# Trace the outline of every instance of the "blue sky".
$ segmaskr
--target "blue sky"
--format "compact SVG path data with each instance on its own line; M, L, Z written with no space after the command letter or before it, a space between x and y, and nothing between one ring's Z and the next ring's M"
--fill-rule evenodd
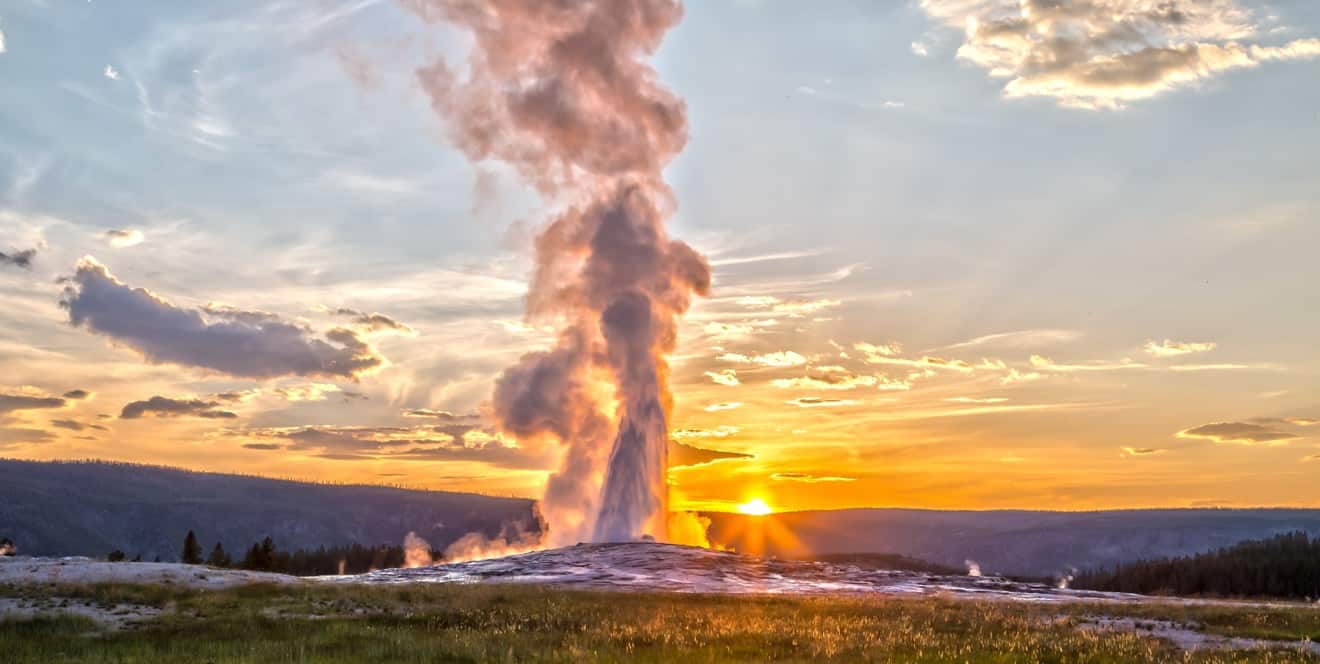
M691 136L666 173L680 205L669 230L706 254L714 267L715 291L687 316L674 368L675 430L707 446L756 455L682 470L674 481L694 506L721 506L759 495L786 506L1111 506L1217 504L1314 504L1314 418L1320 418L1317 294L1320 220L1320 5L1310 2L1185 1L1186 19L1153 18L1142 0L1077 0L1065 21L1000 0L806 3L735 0L691 4L654 59L660 79L686 101ZM472 165L448 143L444 125L417 84L416 69L439 57L460 62L471 45L463 32L421 22L403 6L376 0L337 2L130 3L16 0L0 10L0 253L37 249L32 266L0 265L0 393L41 398L86 388L94 400L63 405L59 415L28 408L0 412L0 454L37 458L93 456L262 473L535 494L550 465L481 460L331 459L325 446L273 452L247 446L302 427L412 427L405 410L444 410L477 420L496 374L552 334L521 322L531 240L550 206L499 163ZM74 325L60 304L62 283L90 255L123 285L146 289L183 310L215 303L278 314L320 334L348 319L333 309L383 313L408 328L361 331L384 364L363 376L283 375L258 380L213 368L149 362L124 341ZM1081 57L1050 51L1040 37L1056 23L1088 26L1117 11L1130 12L1145 42L1111 49L1096 36ZM154 396L205 401L234 390L250 394L223 405L238 417L117 418L125 404ZM905 388L787 392L773 383L836 366L852 375L905 383ZM1155 46L1182 59L1153 73L1140 57ZM923 356L967 362L969 371L921 367ZM106 232L138 230L141 243L113 247ZM752 359L789 351L804 361L779 367ZM839 398L838 408L800 408L796 397ZM97 424L105 430L52 426L52 418ZM711 382L725 370L740 377L737 387ZM1030 63L1065 56L1079 59L1051 68ZM319 399L288 397L317 383ZM840 481L775 481L803 474Z

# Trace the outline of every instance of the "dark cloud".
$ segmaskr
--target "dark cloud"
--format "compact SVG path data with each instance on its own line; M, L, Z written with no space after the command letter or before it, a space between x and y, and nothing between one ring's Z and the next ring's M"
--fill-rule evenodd
M84 400L93 396L92 393L86 390L76 389L64 393L62 397L72 400Z
M283 321L279 315L269 312L237 308L230 305L220 304L212 302L201 307L202 311L211 317L226 320L252 325L259 325L267 323L278 323Z
M34 443L43 443L52 441L56 438L51 432L37 429L21 428L0 427L0 449L11 446Z
M456 414L446 411L426 409L410 409L403 412L405 417L434 419L446 423L456 423L473 424L480 421L480 416L477 414Z
M344 427L316 426L257 429L234 431L231 435L261 442L247 442L243 447L256 450L281 450L305 452L324 459L345 460L467 461L514 469L544 469L552 460L540 451L511 446L489 434L471 435L475 427L464 425L449 427Z
M340 308L333 310L332 314L351 318L354 324L372 331L394 331L412 335L416 331L409 326L383 314L377 313L368 313L348 308Z
M56 419L51 421L51 425L55 427L75 431L81 431L89 429L105 431L109 429L102 425L85 423L71 419Z
M145 240L145 236L141 231L134 229L111 229L105 232L103 236L111 246L118 248L125 248L135 246L141 243Z
M120 419L137 419L147 415L153 415L159 417L195 417L211 419L230 419L237 418L237 413L216 409L222 404L218 401L192 398L186 399L177 399L159 396L154 396L147 400L131 402L122 408Z
M201 368L241 377L266 378L291 375L353 378L382 365L383 359L349 328L332 328L319 340L312 330L270 314L212 305L202 311L181 308L144 289L130 287L114 278L103 265L85 257L68 280L62 304L69 312L71 322L137 350L153 363L170 363Z
M1268 426L1299 426L1304 427L1313 426L1320 423L1320 419L1305 417L1282 417L1270 418L1253 418L1248 422Z
M54 397L44 397L25 395L0 393L0 414L23 410L62 408L68 403L64 398Z
M260 392L257 390L230 390L212 395L213 399L229 403L234 403L243 402L255 397Z
M25 269L31 269L33 260L36 255L36 249L26 249L28 250L17 251L6 253L0 251L0 265L11 265Z
M669 461L669 468L700 465L726 459L745 459L754 458L754 455L743 453L702 448L688 445L671 439L669 443L668 457Z
M1181 438L1193 438L1210 440L1217 443L1262 444L1281 443L1300 438L1292 433L1246 422L1218 422L1195 427L1178 432L1177 436Z

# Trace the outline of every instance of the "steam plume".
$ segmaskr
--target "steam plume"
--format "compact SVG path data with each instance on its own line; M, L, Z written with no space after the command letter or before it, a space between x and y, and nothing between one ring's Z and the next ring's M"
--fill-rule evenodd
M429 542L411 531L406 534L403 545L404 551L404 568L414 568L430 566L434 562ZM342 561L341 563L341 576L342 574Z
M550 523L550 544L635 539L645 534L667 539L666 434L671 403L666 356L674 349L677 317L688 308L691 295L708 292L710 277L707 261L684 243L668 239L663 223L676 206L661 171L688 139L684 103L659 83L647 60L683 13L678 0L399 0L426 22L447 22L471 32L475 45L461 75L442 59L418 70L419 79L458 147L473 161L496 160L507 164L559 209L536 240L536 266L527 300L528 318L555 320L561 329L555 348L525 355L496 382L492 410L501 429L526 445L557 444L563 447L562 465L548 481L541 507Z

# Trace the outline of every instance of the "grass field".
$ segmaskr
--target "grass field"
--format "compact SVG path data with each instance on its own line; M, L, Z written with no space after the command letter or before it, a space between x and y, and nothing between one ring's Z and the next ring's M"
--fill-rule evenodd
M746 597L582 592L515 586L416 585L387 587L310 585L293 587L247 586L218 592L154 586L0 587L0 599L57 608L72 603L103 608L108 616L129 607L153 607L144 621L116 627L100 619L51 614L0 620L0 661L16 664L30 662L344 662L363 662L610 661L617 662L807 661L967 662L1259 662L1320 661L1320 656L1282 647L1268 650L1201 650L1189 653L1141 628L1145 621L1173 621L1210 634L1262 639L1320 639L1320 610L1308 607L1144 605L1044 605L1024 603L845 597L827 598ZM1135 631L1099 631L1083 625L1097 616L1138 618Z

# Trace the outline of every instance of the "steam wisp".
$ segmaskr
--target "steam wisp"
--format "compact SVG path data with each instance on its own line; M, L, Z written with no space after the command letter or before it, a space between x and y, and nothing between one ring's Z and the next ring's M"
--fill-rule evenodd
M554 348L526 354L497 380L491 405L498 428L524 445L558 445L564 450L560 467L548 480L540 507L549 523L548 545L557 546L583 541L627 541L647 535L669 541L666 443L671 402L667 357L675 348L677 319L688 307L692 294L707 294L711 276L705 259L685 243L669 239L664 224L676 206L661 172L687 142L684 102L660 84L648 60L683 11L675 0L399 0L425 21L450 23L469 32L475 41L464 72L458 72L442 59L418 70L418 77L456 145L475 163L503 162L558 209L534 242L536 265L526 302L528 318L556 323L560 331Z

